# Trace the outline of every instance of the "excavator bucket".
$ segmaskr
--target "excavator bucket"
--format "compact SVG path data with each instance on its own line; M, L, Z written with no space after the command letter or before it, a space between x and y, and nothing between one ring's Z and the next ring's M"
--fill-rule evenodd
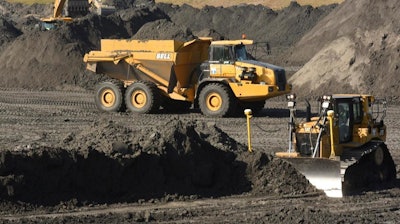
M318 158L294 157L292 158L282 158L290 163L296 169L308 179L310 183L320 190L323 190L328 197L332 197L339 198L343 197L342 188L342 180L340 171L341 169L340 165L340 161L330 160L331 159Z

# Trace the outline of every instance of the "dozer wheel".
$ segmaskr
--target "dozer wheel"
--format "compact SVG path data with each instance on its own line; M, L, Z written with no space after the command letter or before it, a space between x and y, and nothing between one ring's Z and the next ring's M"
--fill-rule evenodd
M392 181L396 179L396 170L394 162L385 144L381 143L376 149L369 153L362 156L358 162L348 167L345 174L344 179L343 187L345 194L350 194L359 192L361 190L370 188L385 183Z
M386 182L391 181L396 179L396 168L393 159L390 154L390 153L385 144L383 144L377 148L374 153L374 160L377 167L377 176L379 181L382 182Z
M95 103L99 110L106 112L118 112L123 110L123 95L124 89L123 84L113 80L109 80L111 81L106 81L101 83L97 85L95 99Z
M201 91L199 97L199 106L202 113L207 116L214 117L223 117L227 116L231 114L235 111L234 97L229 88L223 84L217 83L211 83L204 87Z
M132 112L145 114L148 113L152 113L156 112L159 108L159 99L160 97L158 88L152 83L139 81L132 84L128 87L125 95L125 99L126 107Z

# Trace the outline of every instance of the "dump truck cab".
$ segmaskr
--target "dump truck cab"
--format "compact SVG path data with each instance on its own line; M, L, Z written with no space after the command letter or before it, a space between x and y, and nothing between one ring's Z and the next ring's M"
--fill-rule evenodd
M232 87L236 97L243 100L251 102L259 100L265 100L272 97L289 93L292 87L287 83L285 70L282 67L255 60L247 51L245 46L253 44L253 40L241 39L243 40L221 40L212 42L209 49L209 60L202 64L202 68L203 74L200 80L205 78L222 79L229 79L229 84ZM254 92L249 91L250 89L246 88L246 92L241 92L238 87L245 85L253 85ZM251 95L250 99L245 95ZM258 95L259 99L253 96Z
M282 67L255 60L246 50L246 46L253 45L253 40L242 39L240 40L224 40L212 41L209 50L209 59L201 65L202 74L199 79L201 83L198 92L200 92L205 84L220 81L228 86L234 96L238 101L239 112L246 108L250 108L255 113L264 107L265 101L270 98L289 93L292 87L287 83L285 71Z

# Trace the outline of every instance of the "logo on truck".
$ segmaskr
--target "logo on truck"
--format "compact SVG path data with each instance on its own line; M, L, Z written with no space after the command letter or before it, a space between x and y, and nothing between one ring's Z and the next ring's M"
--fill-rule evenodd
M157 53L156 55L156 59L161 60L167 60L171 59L171 57L170 53Z

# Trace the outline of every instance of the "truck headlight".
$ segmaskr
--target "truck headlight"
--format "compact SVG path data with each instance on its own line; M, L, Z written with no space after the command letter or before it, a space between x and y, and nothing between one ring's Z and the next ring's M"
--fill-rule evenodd
M288 94L290 95L286 95L287 102L288 101L294 101L296 99L296 95L294 94Z
M323 101L324 100L330 101L332 97L333 96L328 95L324 95L323 97Z

